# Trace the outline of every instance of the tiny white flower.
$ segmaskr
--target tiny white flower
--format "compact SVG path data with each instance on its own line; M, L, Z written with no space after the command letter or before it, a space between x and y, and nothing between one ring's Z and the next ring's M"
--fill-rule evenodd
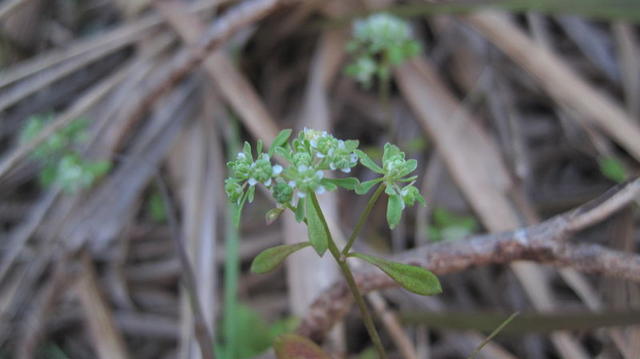
M280 165L274 165L272 168L273 175L278 175L283 172L283 167Z
M324 193L326 190L324 186L318 186L315 191L315 193L319 195Z
M292 180L288 182L288 185L292 188L294 188L296 185L295 181Z
M272 182L272 179L270 178L266 181L265 181L264 185L266 186L270 186Z
M331 162L329 165L329 166L331 170L335 170L336 168L336 167L335 163Z
M346 167L348 168L343 168L340 170L344 173L349 173L351 172L351 168L350 168Z
M237 158L240 159L245 159L246 157L246 156L243 152L239 152L237 155Z
M305 165L299 165L298 167L298 171L301 172L303 172L307 170L309 168Z
M352 163L356 163L358 159L357 155L354 153L352 153L350 159L350 160Z
M306 193L304 192L299 191L298 190L297 195L300 198L304 198L306 197Z
M248 181L248 182L250 186L254 186L257 182L257 180L253 178L250 178Z
M317 146L317 141L314 139L313 139L309 141L311 142L310 143L311 147L316 148Z
M316 157L320 158L324 158L325 156L325 155L319 152L317 154L316 152Z
M338 148L340 149L344 149L345 147L344 141L343 140L339 140L338 144Z
M323 171L319 170L315 173L315 174L318 179L322 179L324 176L324 175Z

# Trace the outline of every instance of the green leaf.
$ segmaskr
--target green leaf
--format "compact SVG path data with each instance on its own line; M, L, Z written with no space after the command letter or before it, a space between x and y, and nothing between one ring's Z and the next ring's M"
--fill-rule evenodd
M309 241L290 245L281 245L267 249L263 251L255 257L251 265L251 272L258 274L267 273L275 269L291 254L310 245Z
M256 153L258 157L262 152L264 144L262 140L258 138L256 148Z
M285 334L276 338L274 345L275 354L278 359L332 359L329 355L322 350L319 346L309 339L295 334Z
M390 195L388 199L386 216L390 229L393 229L399 224L404 207L404 203L402 200L401 196L394 194L395 195Z
M442 292L441 286L437 277L429 271L420 267L391 261L360 253L351 253L349 256L355 257L366 261L376 266L407 290L420 295L434 295Z
M266 225L270 225L277 220L284 210L284 208L278 207L274 208L273 208L266 213L265 215Z
M295 218L297 222L302 222L305 218L305 202L304 198L300 198L298 201L297 206L294 213L295 214Z
M607 157L603 157L598 160L599 167L602 174L609 179L616 182L621 183L627 178L627 174L624 166L619 160L614 157L609 156Z
M247 191L247 198L249 203L252 203L254 199L256 190L256 186L249 186L248 190Z
M235 337L237 341L234 348L225 348L228 355L226 359L246 359L253 358L267 350L272 344L274 339L271 334L269 325L254 309L242 304L236 304L233 313L224 313L224 315L230 315L234 319L235 325Z
M325 187L326 191L330 192L336 190L337 188L337 186L332 182L330 178L323 178L320 183L321 183L321 185Z
M353 177L349 177L345 178L327 178L326 181L338 186L349 190L353 190L359 185L359 181L357 178Z
M403 156L403 154L401 150L396 146L392 144L388 143L384 144L384 148L382 162L385 163L393 158L395 158L399 156Z
M291 135L292 131L291 129L285 129L281 131L280 131L273 141L269 150L269 155L272 155L276 149L286 143L288 139Z
M305 207L307 222L308 237L311 244L316 251L321 256L323 256L327 249L329 240L321 218L315 207L311 198L310 198L305 201ZM314 194L307 194L310 196Z
M359 158L361 163L366 167L376 173L383 174L384 172L382 168L377 164L364 152L360 150L355 151Z
M292 162L292 158L291 149L287 146L283 146L279 147L276 147L274 150L275 154L285 159L289 162ZM274 148L273 146L272 149Z
M401 177L403 177L414 171L417 167L417 160L413 159L409 159L411 160L407 160L405 164L405 168L403 170L399 175Z
M249 142L245 141L243 147L243 152L245 155L247 159L253 159L252 150L251 144Z
M375 179L363 182L357 185L355 189L355 192L359 195L365 194L370 191L371 188L376 184L382 181L384 177L380 177Z

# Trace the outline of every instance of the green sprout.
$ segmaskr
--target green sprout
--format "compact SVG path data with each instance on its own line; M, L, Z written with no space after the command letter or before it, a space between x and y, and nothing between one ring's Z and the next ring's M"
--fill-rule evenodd
M263 143L257 142L255 157L250 143L245 142L243 150L227 163L231 176L225 180L225 190L230 201L235 208L234 222L238 225L241 211L246 201L252 202L258 185L264 186L277 202L277 207L266 213L267 222L271 223L282 213L288 209L294 213L297 221L305 223L308 231L308 241L270 248L260 253L252 262L251 269L254 273L267 273L279 266L290 254L310 246L322 257L328 250L337 263L360 309L364 323L381 358L386 356L369 311L358 289L347 261L349 257L357 258L376 266L406 289L420 295L434 295L442 292L437 276L423 268L351 251L352 247L376 202L383 192L387 194L387 220L391 230L399 223L403 210L408 206L413 206L416 202L425 203L417 188L413 185L417 177L410 174L417 168L417 161L405 158L405 154L395 145L385 144L381 167L359 149L357 140L340 140L327 132L305 129L289 142L292 131L288 129L280 132L267 152L263 152ZM340 250L336 245L316 196L340 187L363 196L376 185L378 186L358 220L344 248ZM355 177L332 177L337 173L350 173L359 163L381 176L362 183ZM282 162L275 162L273 157L277 157Z
M31 157L43 165L39 177L40 184L46 187L56 186L68 193L74 193L84 188L88 188L98 179L108 172L111 166L110 161L90 161L83 158L76 148L87 141L88 137L86 129L87 121L83 119L76 119L68 125L54 133L45 141L34 149ZM40 115L31 117L24 126L20 135L20 142L25 143L34 139L46 126L53 117L52 115Z
M388 81L392 66L397 66L419 53L421 49L420 45L414 38L409 24L400 18L387 13L376 13L364 19L357 20L353 26L352 35L353 39L347 44L347 51L354 55L354 60L346 68L346 73L353 77L365 87L370 87L374 76L378 76L381 82Z

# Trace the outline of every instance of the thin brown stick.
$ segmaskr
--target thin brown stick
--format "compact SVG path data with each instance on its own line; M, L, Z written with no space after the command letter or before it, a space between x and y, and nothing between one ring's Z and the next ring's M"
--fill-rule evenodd
M232 8L224 15L218 18L197 42L186 51L181 52L172 58L167 74L159 79L153 84L139 103L130 113L130 118L136 119L140 117L168 90L181 80L207 57L211 52L216 50L229 38L240 29L263 18L283 4L286 0L248 0Z
M115 324L114 318L111 311L102 294L100 289L92 260L87 252L83 252L80 259L82 268L82 272L78 284L78 293L96 350L99 358L104 359L110 358L119 359L125 359L130 357L128 353L122 336Z
M468 239L425 246L406 252L394 258L403 262L420 266L440 275L457 272L476 266L492 264L504 264L519 260L529 260L561 267L570 267L583 272L625 279L640 283L640 256L613 250L594 244L572 244L567 241L575 231L589 227L606 218L618 210L634 201L640 194L640 178L617 187L598 198L574 210L547 220L537 225L497 234L472 237ZM314 302L299 328L298 333L319 340L329 328L347 312L351 304L349 293L344 283L340 282L335 284ZM364 293L398 286L395 282L384 274L372 270L354 275L360 291Z

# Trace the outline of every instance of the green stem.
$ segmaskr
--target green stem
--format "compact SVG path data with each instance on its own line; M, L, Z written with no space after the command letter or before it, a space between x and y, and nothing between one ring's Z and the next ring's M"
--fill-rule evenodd
M226 358L236 358L236 345L237 341L235 335L237 318L235 317L237 302L238 272L239 268L238 251L238 246L239 236L238 231L229 215L229 217L226 222L225 255L224 286L224 314L223 318L224 326L224 334L226 345L225 345L227 352ZM231 213L230 208L227 213Z
M360 232L375 204L380 196L384 190L386 185L383 183L378 186L378 187L371 198L369 200L365 209L361 214L355 227L347 242L346 246L343 248L342 255L347 256L356 239Z
M395 136L395 127L394 127L390 103L390 98L391 72L391 67L388 60L386 54L383 58L383 62L382 66L387 69L385 73L379 76L379 99L383 107L384 119L390 139L392 143Z
M363 297L359 290L352 273L346 261L346 256L342 256L333 239L327 223L314 192L309 192L308 195L311 200L314 207L320 218L328 238L328 248L337 263L358 306L362 315L364 324L371 338L380 359L386 359L387 356L376 328L370 312L368 309Z
M225 252L224 275L224 295L223 335L225 342L225 358L235 358L237 353L236 324L238 320L236 316L237 312L237 295L239 276L239 229L235 225L231 213L233 213L232 205L228 203L225 225ZM230 157L239 150L240 146L238 123L235 119L230 118L228 122L227 145L227 151Z

